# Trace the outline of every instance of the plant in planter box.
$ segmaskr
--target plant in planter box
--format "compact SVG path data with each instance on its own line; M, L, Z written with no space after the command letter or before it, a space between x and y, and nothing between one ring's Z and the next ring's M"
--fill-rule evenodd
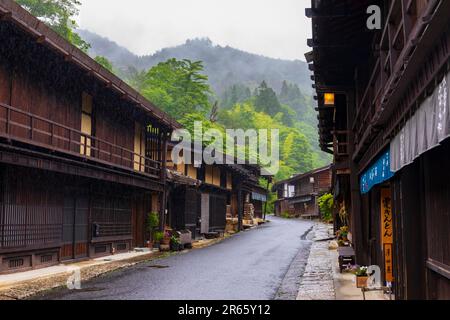
M180 247L180 242L178 238L174 235L170 238L170 242L171 250L174 251L179 251Z
M149 232L149 236L150 238L148 244L149 248L152 248L153 246L154 241L155 241L153 236L154 236L155 229L159 226L159 217L158 213L154 212L152 212L148 214L147 219L147 231Z
M349 231L348 226L344 226L340 228L339 233L339 238L341 238L343 240L347 240L348 235Z
M355 272L356 280L356 284L358 288L363 288L367 287L368 278L367 267L363 266L359 266L361 267L356 268Z
M164 233L160 231L155 231L153 234L154 247L159 249L159 248L161 242L164 237Z
M171 234L166 229L163 234L163 238L161 240L161 244L166 245L170 245Z

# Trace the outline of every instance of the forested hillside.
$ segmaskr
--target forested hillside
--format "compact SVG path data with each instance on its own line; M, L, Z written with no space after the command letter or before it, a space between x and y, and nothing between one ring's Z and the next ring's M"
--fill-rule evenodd
M199 39L187 40L183 45L162 49L151 55L138 56L106 38L85 30L77 30L78 34L91 45L89 52L92 56L105 56L112 62L122 76L126 76L134 70L147 70L152 67L171 58L182 59L188 59L192 61L203 61L204 71L214 92L221 94L227 88L235 84L244 84L255 89L264 79L270 87L279 91L284 80L298 85L302 91L311 92L309 73L306 62L300 61L290 61L270 58L245 52L234 48L215 45L208 39Z
M173 58L160 63L149 70L140 72L133 77L129 79L129 83L156 105L168 113L184 125L187 129L193 130L193 121L202 121L204 129L213 128L217 129L224 133L226 129L280 129L280 171L276 174L276 179L285 179L293 174L309 171L328 162L325 154L319 151L317 145L317 136L314 127L315 120L313 114L311 98L302 94L298 86L284 81L279 94L263 80L258 87L253 90L241 84L233 85L225 90L221 97L217 100L209 85L208 78L204 73L202 61L178 60Z
M227 128L257 129L262 128L280 128L280 141L281 169L276 178L283 179L295 173L304 172L328 163L331 159L318 148L317 125L306 64L300 61L285 61L259 56L228 47L215 46L207 39L188 40L184 45L163 49L152 55L139 57L126 49L107 39L87 31L77 31L91 46L89 53L108 68L110 68L151 101L189 128L195 119L203 121L205 127L213 127L223 131Z

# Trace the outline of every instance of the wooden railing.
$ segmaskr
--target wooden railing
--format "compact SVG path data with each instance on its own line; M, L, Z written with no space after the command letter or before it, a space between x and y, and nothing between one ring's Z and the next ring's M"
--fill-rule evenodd
M342 157L347 156L349 155L349 151L348 147L349 145L348 140L349 136L348 135L348 131L334 131L333 134L334 137L333 142L334 152L336 156Z
M10 140L25 143L74 156L106 165L112 166L155 178L160 178L161 166L161 162L157 161L136 153L131 150L84 133L80 131L5 104L0 103L0 136Z
M409 56L413 51L418 35L420 35L425 26L424 22L431 9L436 6L437 0L391 0L387 17L383 20L387 21L378 43L374 47L379 49L379 54L375 62L370 75L369 80L358 102L357 114L351 128L355 133L355 144L362 144L367 137L372 127L375 115L382 110L382 100L391 93L390 88L392 84L399 80L399 75L408 62Z

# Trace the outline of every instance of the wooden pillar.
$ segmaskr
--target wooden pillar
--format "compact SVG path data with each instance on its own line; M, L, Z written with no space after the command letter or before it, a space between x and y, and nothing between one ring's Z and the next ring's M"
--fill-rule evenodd
M238 184L237 194L238 210L238 231L242 231L243 227L243 210L244 208L243 203L242 184L242 180L240 180Z
M362 265L367 264L368 260L367 251L364 245L362 218L361 215L361 200L358 170L358 165L352 159L355 147L354 144L355 138L352 130L348 130L349 146L350 183L351 197L351 206L350 215L352 230L352 242L354 243L357 263ZM347 92L347 124L348 128L352 128L356 113L356 105L354 92Z
M168 132L162 129L160 137L163 141L162 140L161 169L160 174L161 178L161 182L163 186L163 190L161 194L160 205L160 230L164 230L165 224L165 215L167 203L167 189L168 187L166 179L167 177L166 167L167 165L166 161L167 153L167 146Z
M264 207L262 208L263 212L263 220L266 220L266 216L267 206L269 199L270 189L269 191L270 181L268 177L267 179L267 183L266 190L267 194L266 195L266 202L264 203Z

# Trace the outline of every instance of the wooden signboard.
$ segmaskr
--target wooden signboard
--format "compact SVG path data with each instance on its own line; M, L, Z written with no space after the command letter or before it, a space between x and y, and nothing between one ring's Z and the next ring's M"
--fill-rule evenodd
M389 188L382 188L381 191L381 232L382 246L385 259L385 277L387 282L393 282L393 256L392 252L393 244L393 222L392 213L391 192Z

